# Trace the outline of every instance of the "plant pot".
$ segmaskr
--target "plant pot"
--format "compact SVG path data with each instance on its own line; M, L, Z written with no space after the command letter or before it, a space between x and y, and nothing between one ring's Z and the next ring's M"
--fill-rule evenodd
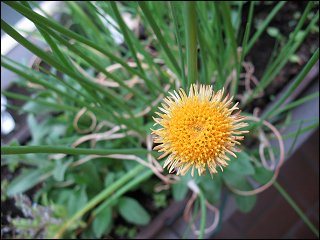
M173 238L178 235L176 233L183 235L183 232L186 227L185 223L181 216L186 204L186 200L177 203L173 202L167 209L156 218L152 222L152 223L141 231L137 237L138 238L152 238L156 236L165 238L166 237ZM226 204L226 210L223 216L223 221L227 220L231 216L235 210L235 203L229 198ZM24 142L28 138L30 134L25 126L24 131L19 131L18 134L23 133L22 135L15 135L14 138L19 138L20 142ZM213 217L208 210L207 222L212 222ZM303 142L304 140L298 137L298 142L297 146ZM188 236L193 238L197 236L192 235ZM289 146L293 143L287 142L288 146ZM175 229L175 234L170 230ZM207 237L210 236L211 233L207 233ZM161 235L156 235L161 231ZM313 107L308 109L314 109ZM296 114L299 115L299 112ZM169 235L164 234L168 233Z

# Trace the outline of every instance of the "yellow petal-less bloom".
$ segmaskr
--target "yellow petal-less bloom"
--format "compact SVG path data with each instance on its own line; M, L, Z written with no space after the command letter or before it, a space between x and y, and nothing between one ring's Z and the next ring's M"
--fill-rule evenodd
M239 130L249 124L242 122L245 118L239 115L240 111L233 113L237 108L238 103L232 106L232 97L227 96L223 98L224 90L220 90L214 94L211 85L200 85L192 84L188 95L181 89L177 92L170 93L171 96L164 99L161 107L159 107L162 113L155 112L161 118L154 118L156 126L158 124L163 127L153 131L154 136L154 143L161 143L153 149L163 153L158 159L168 156L164 164L164 168L168 166L169 172L177 169L177 174L185 175L188 169L192 169L192 177L194 174L194 168L198 170L199 175L204 174L208 165L210 174L217 173L216 167L218 166L222 169L229 164L226 162L231 159L226 154L236 157L235 152L240 151L234 147L239 144L238 140L244 140L242 134L248 132Z

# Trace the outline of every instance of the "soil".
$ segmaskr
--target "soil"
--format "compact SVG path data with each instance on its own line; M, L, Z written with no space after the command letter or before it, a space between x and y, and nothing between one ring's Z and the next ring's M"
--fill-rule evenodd
M312 53L309 49L313 49L315 45L319 47L319 38L317 34L311 34L304 42L297 52L297 54L300 60L299 63L288 63L272 83L265 90L265 95L262 97L254 101L248 108L250 112L256 107L263 109L270 101L270 96L277 95L290 80L299 72L310 57ZM275 39L271 37L266 33L263 33L258 41L248 55L245 60L249 62L252 62L255 68L255 76L260 79L267 64L275 43ZM307 3L304 1L289 1L280 11L269 25L279 29L279 30L283 36L287 37L294 27L289 24L295 14L302 13ZM1 204L1 228L10 227L7 218L9 216L13 217L22 216L21 211L15 207L13 199L8 198L3 202ZM148 210L152 217L156 216L161 210L153 205L153 201L150 197L139 190L126 194L136 199ZM269 14L271 9L276 3L270 4L262 2L255 7L255 19L263 19ZM18 128L11 134L7 136L1 136L2 142L6 143L15 136L21 130L21 126L25 126L25 117L22 117L14 111L9 111L18 122ZM1 183L4 179L11 181L19 172L11 173L6 166L1 166ZM133 225L126 223L120 218L115 218L115 224L125 226L129 228L133 227ZM244 6L244 11L242 21L246 23L246 18L248 14L249 5L248 1ZM12 237L13 231L5 233L1 232L1 238ZM14 85L10 90L17 92L25 91ZM20 137L20 143L23 144L28 140L28 136ZM120 238L113 230L108 237ZM22 105L18 100L14 102L10 100L9 103ZM33 190L26 194L31 198ZM238 90L243 91L243 87Z
M254 108L258 107L258 108L262 109L270 102L272 97L277 95L283 88L290 81L296 76L307 62L313 53L312 50L315 50L319 45L319 37L317 33L313 33L308 35L308 36L298 50L296 54L299 58L299 63L294 63L289 61L272 82L264 91L264 96L257 99L249 105L247 111L252 112ZM247 56L245 61L251 62L254 66L255 70L254 74L259 81L264 72L265 68L269 62L269 59L272 54L274 47L276 43L276 39L272 37L265 31L260 37ZM306 1L289 1L278 13L271 22L270 26L278 29L281 34L287 38L294 29L296 23L295 16L302 14L308 2ZM254 10L255 18L260 19L265 19L272 9L278 2L274 2L273 4L260 4L256 6ZM242 21L246 22L250 5L247 3L244 7L244 12ZM295 20L295 24L291 23ZM245 89L240 89L240 91Z

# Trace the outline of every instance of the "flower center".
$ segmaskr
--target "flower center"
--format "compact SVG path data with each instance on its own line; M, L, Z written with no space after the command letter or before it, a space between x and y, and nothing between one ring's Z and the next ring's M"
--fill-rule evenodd
M197 133L200 133L205 129L200 125L197 124L193 126L193 130Z

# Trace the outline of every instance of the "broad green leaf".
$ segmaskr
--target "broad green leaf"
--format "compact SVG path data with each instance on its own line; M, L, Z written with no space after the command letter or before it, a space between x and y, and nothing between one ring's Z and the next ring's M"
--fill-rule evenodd
M222 175L224 181L226 182L230 185L234 187L239 188L242 190L248 190L246 189L242 189L241 187L245 186L247 182L246 177L246 176L233 173L235 172L229 171L224 171Z
M96 238L100 238L104 235L102 234L107 234L110 232L112 224L112 210L110 207L106 207L100 211L99 212L95 217L95 218L92 224L92 228Z
M28 170L24 170L20 175L11 182L8 186L7 194L10 196L25 192L26 191L33 187L37 184L44 180L44 176L50 171L51 167L46 167L48 168L36 169Z
M88 200L85 187L82 187L82 188L75 191L69 196L68 205L68 211L70 217L84 207Z
M146 210L141 206L139 202L132 198L127 197L124 197L120 198L118 203L119 211L120 214L127 222L139 225L145 225L149 223L150 221L150 216Z
M203 179L204 177L203 181L200 182L200 186L203 190L203 192L207 200L212 203L216 203L219 201L221 193L221 185L222 181L221 176L220 174L216 174L212 177L209 175L204 176Z
M233 158L233 156L229 162L228 160L228 164L230 164L225 168L225 172L229 172L228 171L241 175L251 175L255 172L253 167L250 161L250 156L246 153L243 151L238 153L237 154L237 158Z
M248 191L253 189L246 179L246 176L237 175L237 174L230 175L226 174L227 175L223 175L223 179L230 185L235 188L244 191ZM256 197L255 195L251 196L243 196L235 194L232 194L235 198L238 209L242 212L249 212L254 206L256 201Z
M64 179L65 173L69 165L71 164L72 160L73 159L69 159L69 160L64 162L60 159L56 161L56 165L54 170L53 172L53 176L55 180L60 181L64 181Z
M175 201L180 201L184 199L188 191L188 187L186 183L187 182L182 181L180 181L177 183L172 185L172 191L173 197Z
M257 167L255 170L255 174L252 176L258 183L263 184L267 183L272 177L273 176L273 172L268 170L263 167Z
M97 165L95 165L93 161L90 161L77 167L78 172L74 173L74 171L71 176L71 177L79 186L84 185L88 187L87 192L88 196L91 196L96 194L100 191L103 186L102 179L100 178L98 173L99 169ZM98 159L94 159L95 162Z
M251 211L255 205L257 199L256 195L248 196L246 196L234 195L238 209L242 212L246 213Z
M115 180L115 173L111 172L108 172L105 177L104 182L104 186L107 187L112 184Z
M72 194L73 190L69 189L54 189L51 194L54 201L58 204L64 206L66 206L70 197Z
M199 177L196 173L194 177L191 176L191 171L189 170L184 176L180 177L180 181L177 183L172 185L172 192L173 196L176 201L180 201L184 199L188 191L188 185L187 187L188 181L193 180L198 184L201 182L202 177Z

